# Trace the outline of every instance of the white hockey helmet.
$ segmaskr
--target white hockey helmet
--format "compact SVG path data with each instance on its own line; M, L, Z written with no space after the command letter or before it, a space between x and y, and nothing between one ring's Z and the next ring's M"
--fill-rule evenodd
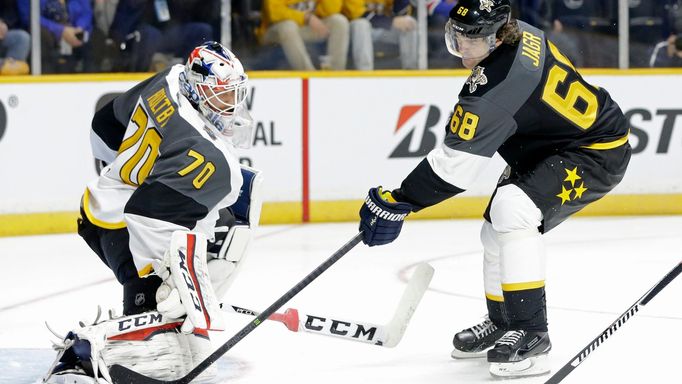
M190 100L201 113L216 129L222 138L236 147L247 148L252 144L253 122L246 105L248 93L248 77L245 73L242 64L232 52L218 42L209 41L195 48L190 54L186 64L184 72L180 75L182 93Z

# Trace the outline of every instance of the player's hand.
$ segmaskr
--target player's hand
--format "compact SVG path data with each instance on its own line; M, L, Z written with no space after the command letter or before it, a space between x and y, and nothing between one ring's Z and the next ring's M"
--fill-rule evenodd
M398 202L393 199L390 191L382 191L381 185L380 187L370 189L363 205L360 210L360 223L359 230L363 232L363 242L369 246L382 245L390 243L397 238L400 233L404 219L413 209L414 205L404 202Z
M415 29L417 25L416 21L413 17L406 15L401 16L397 16L393 18L392 23L392 27L397 30L403 32L407 32Z

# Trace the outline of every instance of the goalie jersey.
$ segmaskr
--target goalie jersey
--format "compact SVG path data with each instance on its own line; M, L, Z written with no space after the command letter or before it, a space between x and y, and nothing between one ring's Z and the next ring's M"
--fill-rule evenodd
M169 246L172 233L177 230L190 230L204 233L208 239L212 239L219 208L232 205L237 199L242 182L242 176L237 158L232 153L233 149L214 135L202 116L180 92L179 75L185 66L176 65L149 78L107 104L95 114L92 124L91 141L94 156L108 165L101 170L99 178L88 183L82 199L82 210L90 222L104 229L127 228L130 237L129 246L139 275L143 276L152 271L152 259L162 259Z
M497 151L514 172L522 173L532 170L535 164L552 155L566 151L586 149L608 150L625 144L628 139L628 122L619 107L611 98L608 92L585 81L572 64L544 35L543 31L518 20L521 38L517 45L501 44L474 68L460 92L458 101L446 127L446 134L443 144L431 152L404 181L397 193L399 199L424 207L435 204L469 188Z

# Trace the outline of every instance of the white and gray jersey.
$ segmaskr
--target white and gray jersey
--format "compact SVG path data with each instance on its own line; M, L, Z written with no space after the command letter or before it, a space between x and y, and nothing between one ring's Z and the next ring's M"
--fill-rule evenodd
M107 229L127 228L130 236L129 246L139 275L145 275L151 271L151 260L161 259L169 246L172 232L176 230L191 230L201 232L212 240L219 208L232 205L236 201L242 182L242 178L238 161L231 148L218 138L202 117L179 91L179 75L185 66L176 65L142 82L98 111L93 119L91 135L93 155L107 164L97 179L88 183L83 198L83 211L94 225Z

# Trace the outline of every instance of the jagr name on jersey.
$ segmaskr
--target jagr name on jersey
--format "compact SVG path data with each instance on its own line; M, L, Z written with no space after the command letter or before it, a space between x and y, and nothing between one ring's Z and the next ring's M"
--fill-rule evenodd
M538 68L540 59L541 49L541 38L527 31L523 31L522 40L522 55L530 58L534 66Z
M164 127L167 123L171 116L174 114L175 110L171 102L167 96L165 88L162 88L150 96L147 100L151 111L154 116L157 123L160 127Z

